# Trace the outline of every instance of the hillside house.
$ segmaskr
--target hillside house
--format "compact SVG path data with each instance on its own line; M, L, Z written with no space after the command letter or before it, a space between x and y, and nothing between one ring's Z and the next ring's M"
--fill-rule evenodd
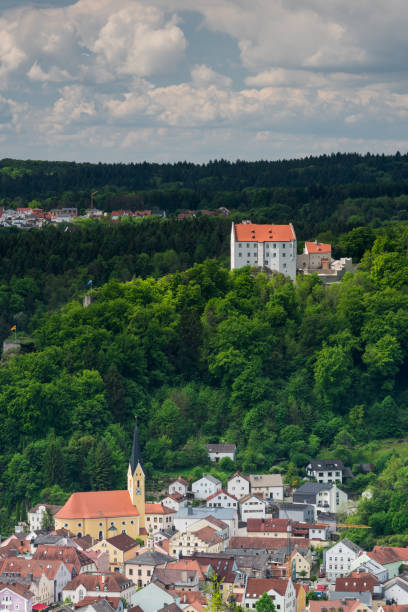
M188 481L179 476L176 480L170 483L168 491L169 491L169 494L179 494L183 496L184 498L187 494L189 489L189 485Z
M235 474L228 479L227 486L227 490L229 494L235 496L238 500L250 494L250 482L248 478L237 471Z
M221 443L223 444L207 444L207 448L209 457L211 461L218 463L222 458L228 458L235 462L236 456L236 444L227 444Z
M192 483L192 491L196 499L200 499L204 500L215 493L222 490L222 482L208 473L201 478L197 480Z
M223 490L215 493L211 495L207 498L206 503L207 507L211 508L215 507L226 508L238 508L238 502L237 498L231 495L227 492Z
M266 515L266 509L267 505L264 499L255 495L249 494L240 499L239 504L241 519L243 522L247 522L248 520L253 518L258 519L264 519Z
M348 497L345 492L338 488L336 484L327 484L311 482L306 482L293 492L293 503L309 504L313 506L315 511L315 518L317 518L317 513L319 509L329 513L347 512L347 505Z
M58 505L44 504L39 503L30 509L27 514L30 531L41 530L43 525L44 518L47 512L53 517L62 507Z
M250 475L249 478L252 495L262 496L265 499L269 499L277 501L283 501L284 495L284 488L281 474L266 474L262 475Z
M347 576L351 571L351 564L359 555L362 549L353 542L346 538L345 538L332 546L330 549L324 550L323 555L323 564L327 579L333 583L341 576Z
M314 479L320 483L333 483L338 482L342 483L346 476L350 476L350 470L344 466L342 460L316 460L310 462L306 467L307 478Z

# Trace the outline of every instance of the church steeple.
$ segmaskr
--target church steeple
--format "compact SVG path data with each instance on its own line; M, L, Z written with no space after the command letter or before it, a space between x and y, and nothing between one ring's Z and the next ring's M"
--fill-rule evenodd
M137 417L135 417L135 425L134 430L133 441L129 464L131 469L132 475L133 475L135 471L138 464L140 464L142 468L143 466L140 447L138 430Z
M137 417L136 417L131 454L130 457L128 471L128 491L133 505L137 508L139 515L139 527L145 527L145 476L143 468L138 431Z

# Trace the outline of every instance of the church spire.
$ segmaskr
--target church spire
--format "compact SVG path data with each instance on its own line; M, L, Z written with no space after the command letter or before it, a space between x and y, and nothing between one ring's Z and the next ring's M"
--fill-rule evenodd
M132 475L135 473L136 468L139 463L141 467L143 467L139 439L137 419L137 415L135 418L135 424L134 431L132 448L130 458L130 462L129 462Z

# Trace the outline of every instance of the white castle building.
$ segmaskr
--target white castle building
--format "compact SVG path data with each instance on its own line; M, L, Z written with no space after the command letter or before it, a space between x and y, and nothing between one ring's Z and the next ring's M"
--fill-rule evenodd
M231 270L249 265L257 267L263 267L287 275L294 281L296 277L296 267L297 245L295 230L292 224L286 225L266 225L252 224L249 220L239 224L232 224L231 237Z

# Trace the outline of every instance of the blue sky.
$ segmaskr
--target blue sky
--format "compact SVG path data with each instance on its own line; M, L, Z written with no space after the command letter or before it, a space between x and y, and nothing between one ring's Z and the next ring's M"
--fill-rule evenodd
M182 160L203 161L216 158L273 159L339 151L380 152L389 153L408 150L408 93L407 89L408 7L406 0L234 0L32 0L0 0L0 157L89 161L173 161Z

